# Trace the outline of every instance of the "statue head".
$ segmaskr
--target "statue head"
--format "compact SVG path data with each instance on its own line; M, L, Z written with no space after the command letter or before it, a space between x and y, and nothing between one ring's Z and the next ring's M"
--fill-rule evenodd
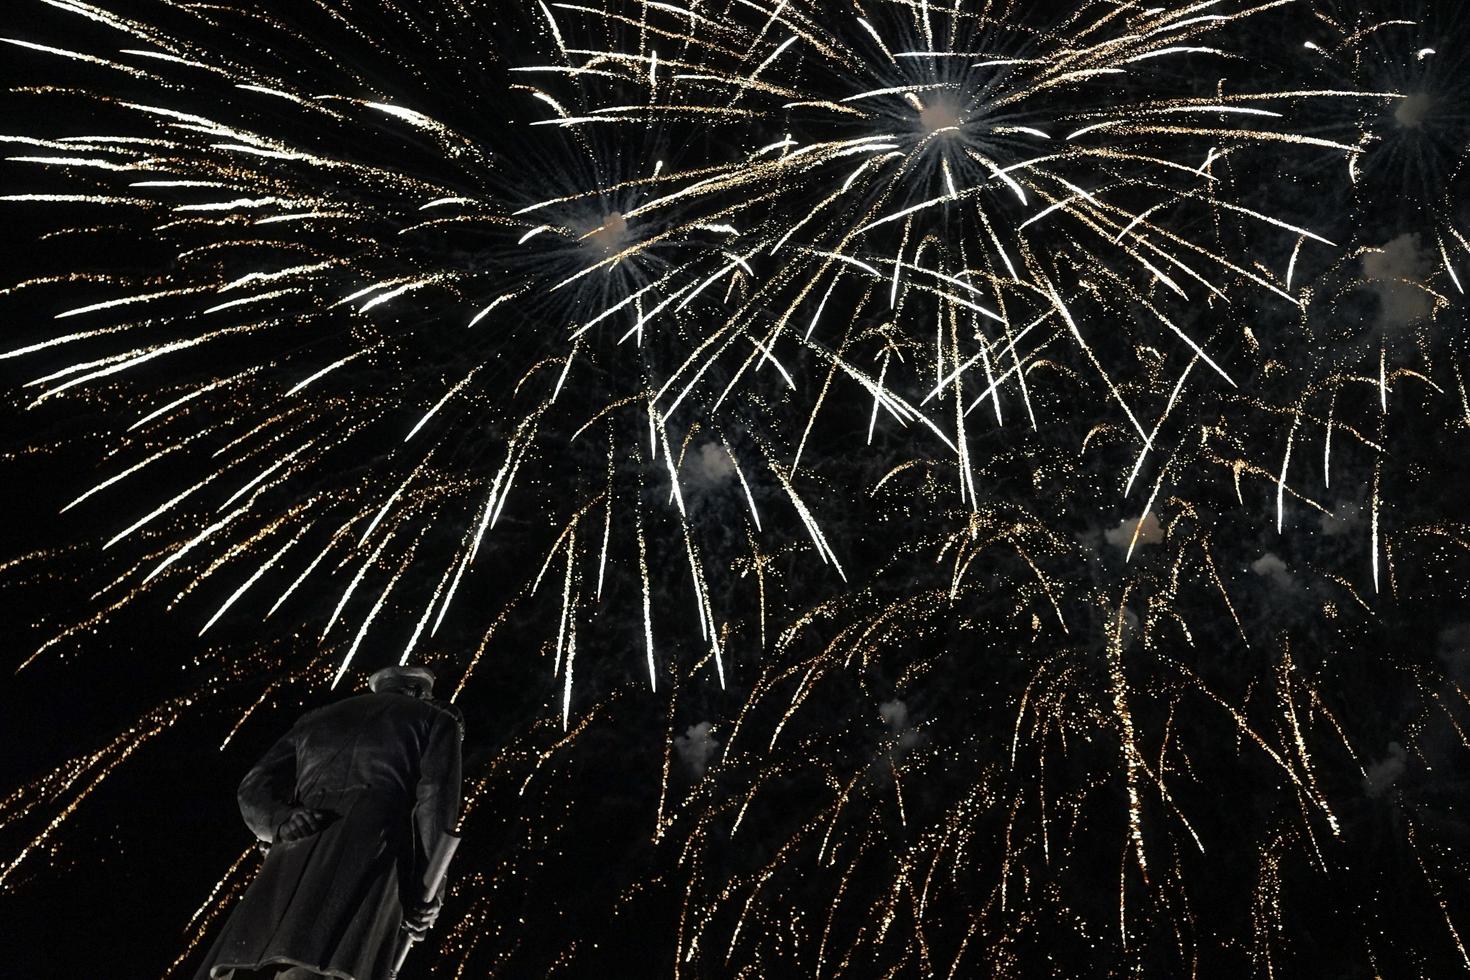
M406 694L421 699L428 699L431 695L435 676L433 672L427 668L419 666L392 666L375 671L369 678L369 687L373 693L383 693L394 692Z

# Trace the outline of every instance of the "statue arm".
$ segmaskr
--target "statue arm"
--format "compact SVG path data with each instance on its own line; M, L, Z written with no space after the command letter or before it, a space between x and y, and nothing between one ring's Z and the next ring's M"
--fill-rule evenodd
M461 792L461 734L457 717L440 708L435 714L422 762L414 810L415 862L416 878L422 879L434 847L443 834L454 830L459 811Z
M273 840L277 827L290 815L295 795L296 781L296 744L299 726L299 724L277 741L243 779L238 790L238 802L244 821L259 840L269 843Z

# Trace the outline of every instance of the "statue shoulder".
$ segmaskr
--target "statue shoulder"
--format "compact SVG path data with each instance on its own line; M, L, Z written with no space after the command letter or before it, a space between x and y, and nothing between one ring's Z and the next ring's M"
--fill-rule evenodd
M455 704L447 700L429 699L426 703L432 707L435 711L452 719L458 729L461 739L465 737L465 721L463 713Z

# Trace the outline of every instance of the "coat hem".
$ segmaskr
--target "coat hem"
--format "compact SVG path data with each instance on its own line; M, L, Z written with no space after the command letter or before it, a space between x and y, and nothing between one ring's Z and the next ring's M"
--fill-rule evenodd
M270 967L298 967L313 971L319 975L334 980L358 980L353 974L328 967L324 967L283 956L273 956L253 963L217 963L211 967L209 976L215 980L231 975L225 971L242 970L259 970Z

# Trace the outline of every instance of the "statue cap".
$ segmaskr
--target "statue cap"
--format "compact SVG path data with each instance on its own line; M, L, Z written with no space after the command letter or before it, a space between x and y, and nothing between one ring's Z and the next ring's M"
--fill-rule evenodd
M375 693L385 687L394 687L406 682L415 683L424 687L426 693L431 692L435 679L434 673L427 668L419 666L402 666L397 665L380 669L369 676L369 688Z

